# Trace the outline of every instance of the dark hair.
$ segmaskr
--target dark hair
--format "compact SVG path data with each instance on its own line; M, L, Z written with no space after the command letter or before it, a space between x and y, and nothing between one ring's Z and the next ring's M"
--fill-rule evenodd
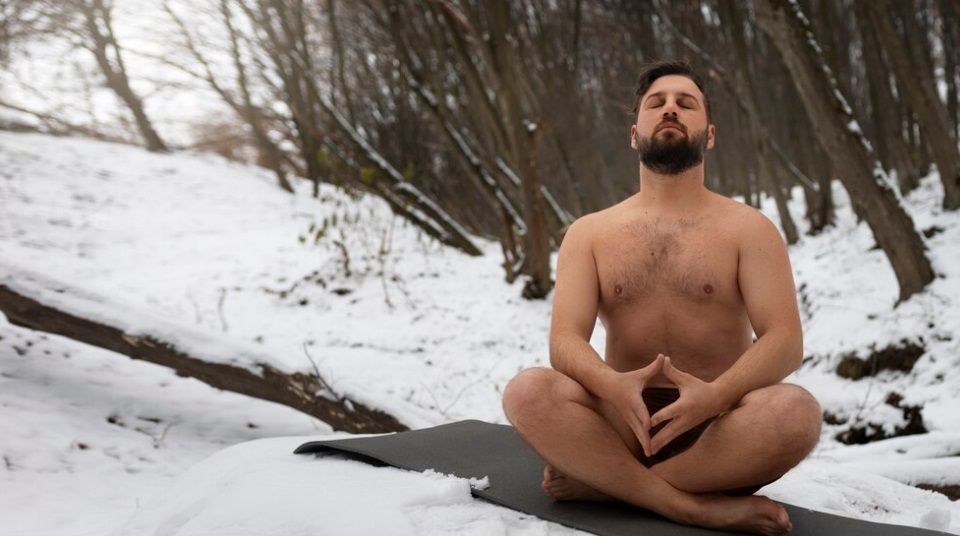
M645 65L639 77L633 114L635 119L639 110L640 102L655 80L661 77L671 75L680 75L688 78L694 82L703 95L704 105L708 123L711 121L711 110L709 97L705 89L704 80L696 73L687 61L660 61Z

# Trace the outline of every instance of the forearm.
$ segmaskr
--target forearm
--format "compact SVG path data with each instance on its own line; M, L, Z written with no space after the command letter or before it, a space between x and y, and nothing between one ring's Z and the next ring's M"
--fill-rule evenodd
M712 382L723 411L737 404L741 398L751 391L779 383L788 375L798 368L802 360L802 336L797 332L786 330L782 332L769 332L760 337L736 362L733 366Z
M582 337L571 335L556 335L550 338L550 362L554 369L578 382L590 392L596 396L602 397L608 391L603 387L616 372L607 365L593 347Z

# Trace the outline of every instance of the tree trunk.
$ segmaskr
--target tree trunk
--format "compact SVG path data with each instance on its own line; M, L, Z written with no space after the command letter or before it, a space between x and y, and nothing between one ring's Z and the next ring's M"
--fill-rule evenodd
M888 70L881 55L882 47L872 26L868 21L869 16L866 12L872 8L866 2L854 2L856 17L861 34L863 55L868 77L869 91L875 134L874 139L877 144L877 153L887 170L895 173L901 192L906 193L919 184L919 174L910 156L903 134L902 117L891 88Z
M520 272L527 278L522 293L523 297L529 299L544 299L553 287L550 262L550 241L545 214L545 202L541 187L541 179L539 167L539 155L543 131L547 126L540 120L537 105L529 99L523 67L517 62L519 51L511 41L510 35L513 22L510 11L511 7L505 3L497 3L495 8L491 10L494 28L494 62L501 69L499 95L505 122L512 127L513 148L512 169L520 170L524 204L524 219L527 225L527 232L524 236L524 258Z
M536 106L542 103L533 96L520 48L536 44L512 18L512 6L506 2L492 3L482 11L476 5L438 0L423 4L395 0L370 15L391 39L399 69L397 73L421 105L427 119L431 119L453 161L485 196L481 203L490 205L489 214L499 216L502 223L498 237L503 249L506 278L510 282L522 275L528 279L524 298L544 297L551 287L550 262L551 239L559 240L560 231L570 217L550 193L541 179L542 171L539 156L530 154L535 141L527 127L540 117ZM457 107L450 107L450 101L465 103ZM538 168L530 169L530 157Z
M933 70L923 44L927 40L919 30L911 6L900 6L906 8L900 17L904 30L902 35L894 25L894 12L888 0L878 0L870 3L870 9L865 10L880 42L886 52L901 87L911 107L915 112L925 144L929 147L939 172L944 189L943 207L948 210L960 209L960 154L947 121L947 111L939 99L933 75Z
M117 327L86 319L36 300L4 284L0 284L0 309L14 325L58 335L125 355L133 359L145 361L173 369L179 376L195 378L213 387L288 406L330 424L335 430L356 433L381 433L401 431L408 429L392 416L332 392L322 377L318 375L283 371L264 363L256 364L256 370L243 366L204 361L176 348L173 344L152 337L130 334Z
M294 192L293 187L283 170L282 159L279 148L269 138L264 128L263 114L259 107L255 105L249 87L248 79L240 48L239 39L227 0L221 0L220 7L224 25L227 30L230 42L230 52L236 73L237 84L240 90L242 103L235 103L233 98L229 97L225 91L219 90L219 85L206 60L202 61L208 73L208 81L218 92L241 116L250 128L254 138L254 143L262 160L263 164L274 172L280 188L288 192ZM184 34L187 35L186 28L179 19L174 17ZM194 52L195 58L200 53L191 42L190 47ZM167 8L168 13L173 14L171 10Z
M553 281L551 277L550 248L547 230L543 196L541 191L541 184L539 156L545 125L539 120L527 129L529 154L526 159L527 164L524 175L524 190L525 206L529 225L525 249L527 257L524 262L530 267L524 272L528 277L522 292L523 297L529 299L541 299L546 297L553 288Z
M85 22L87 37L92 41L90 50L94 55L110 89L114 92L133 114L135 122L148 150L154 152L166 152L168 148L154 128L145 111L142 100L131 88L125 66L123 62L119 45L115 38L112 27L112 19L109 9L105 7L102 0L81 0L80 6ZM101 32L99 24L103 24L106 33ZM108 49L113 50L112 58Z
M316 96L312 94L310 80L314 75L311 57L304 49L307 36L307 29L304 17L304 7L301 0L289 5L287 1L266 1L260 0L259 5L260 19L256 19L270 41L266 44L278 67L278 73L282 79L287 103L291 110L292 120L297 137L299 150L304 166L304 176L313 183L313 196L318 198L323 172L319 156L322 145L322 128L318 119Z
M960 106L958 106L958 89L957 78L959 65L958 61L960 42L960 15L956 0L940 0L940 12L943 28L944 60L948 117L955 140L960 139Z
M821 146L815 143L799 143L794 149L797 155L796 160L803 166L807 175L816 178L816 188L805 188L806 216L810 224L809 234L816 235L835 223L835 208L832 185L835 178L831 172L831 166ZM794 139L805 140L811 140L816 136L808 115L804 110L801 101L800 106L791 106L789 113L790 131L794 133Z
M220 5L220 10L230 43L230 50L226 52L231 56L235 70L236 83L240 91L241 102L222 86L209 61L203 54L183 20L168 4L164 4L164 9L178 27L186 49L202 68L203 74L188 70L187 74L196 77L206 84L247 124L253 135L253 143L258 155L257 163L271 170L275 174L279 188L293 193L293 187L284 171L282 154L278 146L270 140L264 126L266 122L261 109L254 103L248 87L246 68L242 60L237 33L232 21L232 16L227 3L223 0Z
M778 50L793 79L814 127L815 133L849 192L854 206L870 227L880 247L888 257L899 283L899 301L905 300L925 287L934 277L923 243L911 217L906 213L893 186L883 172L879 170L869 144L860 130L830 70L825 66L807 20L796 3L776 0L761 0L755 4L757 24Z

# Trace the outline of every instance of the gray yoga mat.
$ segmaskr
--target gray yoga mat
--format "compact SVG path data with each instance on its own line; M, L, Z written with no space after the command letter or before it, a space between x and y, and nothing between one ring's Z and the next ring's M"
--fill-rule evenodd
M473 494L489 501L538 517L599 535L682 536L714 536L732 533L679 525L651 512L621 503L557 502L545 495L540 488L544 461L522 441L512 427L471 420L421 430L378 436L307 442L294 451L298 454L341 452L376 465L388 465L415 471L432 470L465 478L489 478L490 486L485 490L473 489ZM791 536L930 536L944 533L916 528L857 520L784 504L794 526Z

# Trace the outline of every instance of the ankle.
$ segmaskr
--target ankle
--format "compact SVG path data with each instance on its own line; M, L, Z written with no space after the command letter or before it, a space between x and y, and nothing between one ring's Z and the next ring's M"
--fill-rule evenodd
M678 523L688 525L696 525L706 507L702 498L704 497L674 489L674 493L659 495L664 499L657 505L650 509Z

